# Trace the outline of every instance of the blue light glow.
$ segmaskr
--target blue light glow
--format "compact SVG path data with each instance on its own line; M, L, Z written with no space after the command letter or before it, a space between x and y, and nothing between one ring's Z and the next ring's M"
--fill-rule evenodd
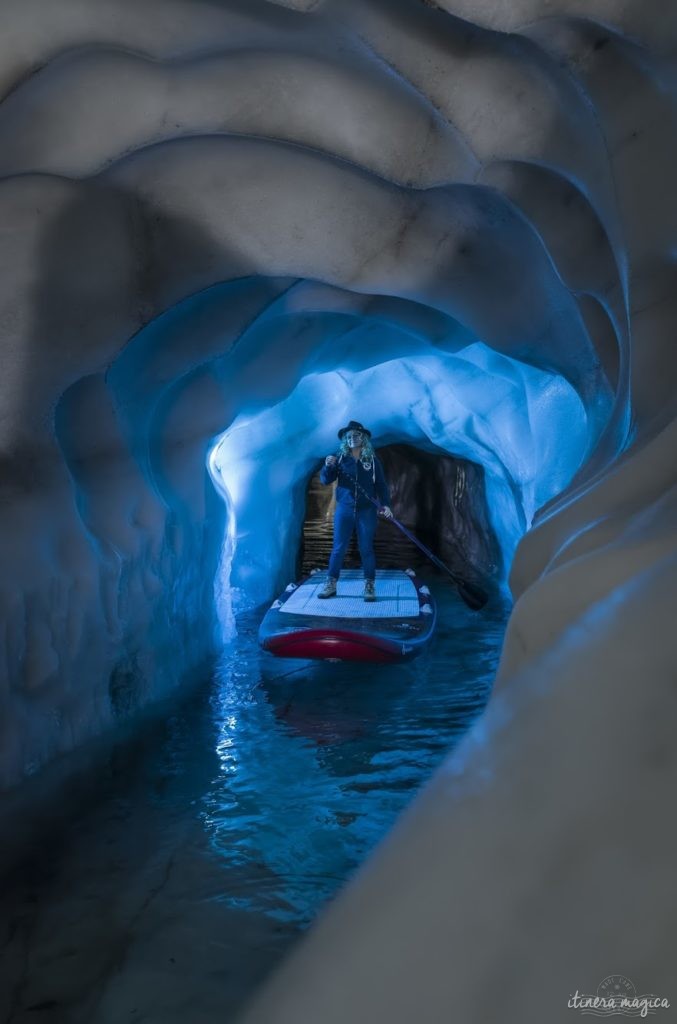
M561 377L505 357L477 341L454 353L436 350L392 360L357 371L341 369L318 373L308 372L285 399L258 413L238 416L226 432L215 441L208 461L213 480L231 502L230 531L224 546L230 551L231 613L267 601L281 584L292 578L302 526L305 482L322 457L335 450L337 429L354 416L371 426L376 446L403 441L430 450L442 450L483 465L490 518L502 548L505 565L510 566L516 544L531 523L536 510L564 488L582 462L589 440L589 427L582 402L572 387Z

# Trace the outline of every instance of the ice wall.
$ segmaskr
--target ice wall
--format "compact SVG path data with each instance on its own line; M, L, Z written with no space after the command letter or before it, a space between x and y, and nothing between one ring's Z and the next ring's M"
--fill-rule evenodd
M453 357L479 341L492 355L485 368L492 375L501 359L547 373L576 392L586 423L581 466L562 494L546 487L529 501L545 501L516 552L510 580L516 598L499 675L500 693L478 734L397 834L356 897L349 897L253 1014L255 1020L343 1019L446 1020L451 1005L466 1019L487 1019L492 993L509 993L523 1020L558 1020L560 998L588 972L652 968L646 987L659 991L668 971L666 900L677 844L655 800L674 791L674 634L667 611L675 604L675 250L677 210L673 199L676 11L658 0L286 0L60 0L3 0L0 40L0 344L2 704L0 782L6 786L175 685L208 655L214 638L212 587L227 518L205 468L213 442L236 421L285 402L307 374L356 373L432 349ZM635 917L621 929L614 914L628 877L642 877ZM613 832L613 821L640 819L649 807L654 829ZM489 444L484 458L507 472L503 452ZM379 972L368 955L380 947Z

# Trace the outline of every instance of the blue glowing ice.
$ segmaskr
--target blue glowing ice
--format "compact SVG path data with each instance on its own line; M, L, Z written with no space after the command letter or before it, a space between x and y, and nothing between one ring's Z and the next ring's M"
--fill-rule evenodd
M504 554L504 564L509 567L516 544L532 522L535 511L564 488L582 462L589 441L587 415L575 390L561 377L505 357L477 341L454 353L437 350L392 360L364 369L309 372L285 399L258 413L239 416L213 444L208 461L213 480L230 505L230 525L219 579L223 594L230 588L236 611L264 602L292 575L303 522L305 484L321 458L337 449L337 429L354 416L371 427L375 446L404 442L430 450L442 451L475 461L484 467L489 515Z

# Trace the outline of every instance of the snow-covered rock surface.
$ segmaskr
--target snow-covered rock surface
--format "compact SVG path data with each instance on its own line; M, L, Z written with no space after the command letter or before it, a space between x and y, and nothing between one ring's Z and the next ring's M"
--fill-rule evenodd
M677 842L659 795L673 793L677 766L672 746L677 648L669 617L677 596L677 391L674 186L677 13L661 0L111 0L3 0L0 40L0 454L1 786L9 786L171 688L208 658L216 638L213 580L233 538L233 512L212 484L219 438L264 436L262 460L237 474L254 578L236 564L237 584L257 599L274 591L288 526L258 537L247 488L276 501L276 524L294 522L302 460L285 476L278 453L307 437L308 470L348 417L373 418L377 442L408 440L463 452L489 467L497 520L517 602L508 628L495 699L479 731L437 781L362 879L252 1014L251 1021L386 1020L490 1019L486 993L502 992L506 1019L558 1020L567 988L597 984L596 973L647 968L645 986L659 992L671 979L667 894ZM637 918L613 924L629 877L637 878Z

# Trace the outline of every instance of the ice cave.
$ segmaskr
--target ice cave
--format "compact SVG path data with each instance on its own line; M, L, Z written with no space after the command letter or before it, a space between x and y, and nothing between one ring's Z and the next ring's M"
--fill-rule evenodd
M0 0L0 444L2 937L0 1019L8 1024L202 1024L571 1023L584 1014L670 1017L677 1005L673 801L677 778L677 354L677 197L677 6L653 0ZM341 472L353 465L355 530L360 472L384 471L388 494L368 506L377 568L372 596L363 535L346 543L340 587L359 580L359 616L384 616L382 582L407 575L420 613L436 611L416 657L385 663L277 656L261 642L262 618L305 582L338 614L330 571L338 542ZM484 595L480 608L464 600L464 586Z

